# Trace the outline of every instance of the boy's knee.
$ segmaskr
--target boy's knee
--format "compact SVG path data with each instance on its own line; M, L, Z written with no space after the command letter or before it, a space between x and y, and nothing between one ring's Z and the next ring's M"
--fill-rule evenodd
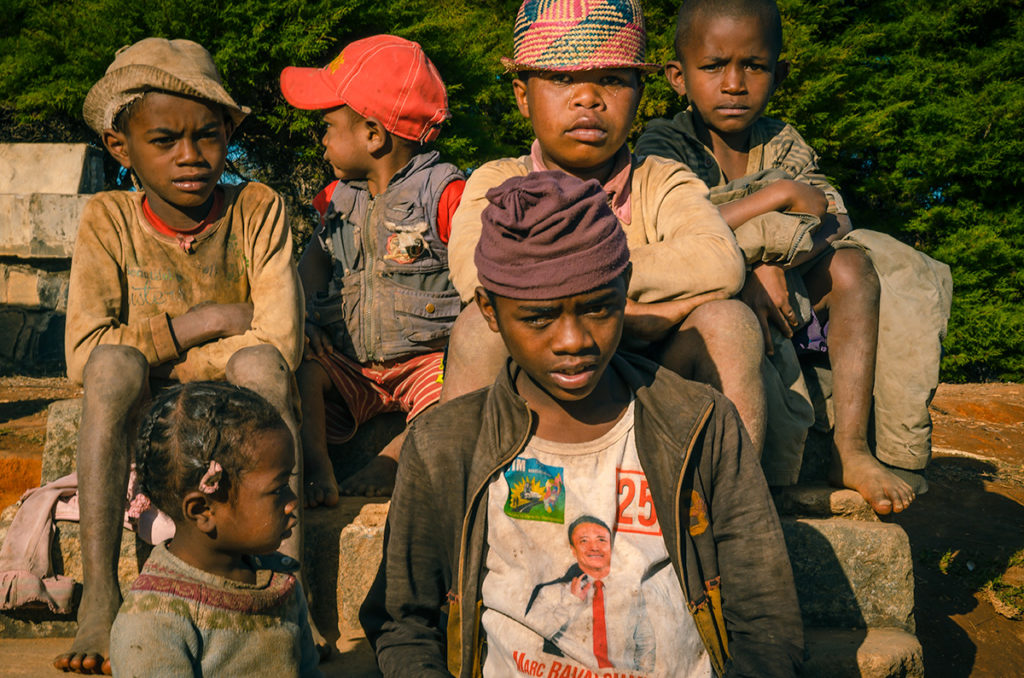
M680 331L693 330L699 334L710 353L726 352L737 360L749 360L759 363L763 352L763 337L756 317L746 304L736 299L714 301L703 304L693 311L682 324Z
M149 369L148 361L140 351L132 346L118 345L99 345L93 349L83 371L83 385L88 395L100 395L104 401L113 404L120 402L127 406L137 401L147 388Z
M838 249L833 256L829 268L833 291L854 291L870 295L877 298L880 293L880 285L878 277L870 258L863 250L853 247Z
M275 382L279 381L285 383L291 375L291 371L280 352L273 346L266 344L243 348L234 353L228 362L225 370L226 378L232 384L249 387L249 383Z

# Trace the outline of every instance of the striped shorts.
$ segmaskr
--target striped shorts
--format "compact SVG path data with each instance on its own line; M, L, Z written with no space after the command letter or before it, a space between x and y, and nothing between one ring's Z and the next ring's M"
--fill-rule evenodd
M325 400L326 430L328 444L338 444L346 442L354 436L359 425L382 413L391 412L407 412L406 422L410 421L431 405L437 403L441 395L443 371L443 351L414 356L406 360L380 365L371 364L363 365L335 351L315 358L324 367L341 400Z

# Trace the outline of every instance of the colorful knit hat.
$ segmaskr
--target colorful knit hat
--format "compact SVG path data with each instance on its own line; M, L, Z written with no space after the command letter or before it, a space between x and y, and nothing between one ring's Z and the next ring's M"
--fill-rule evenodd
M646 31L639 0L525 0L518 13L514 29L514 55L512 59L502 58L503 64L510 73L527 70L554 71L575 71L605 68L635 68L647 71L657 70L661 66L645 62Z
M482 229L474 257L480 284L489 291L510 298L536 300L555 299L585 292L607 284L623 273L630 261L626 236L608 203L607 195L597 180L585 181L561 171L542 171L508 179L485 194L490 204L481 213Z

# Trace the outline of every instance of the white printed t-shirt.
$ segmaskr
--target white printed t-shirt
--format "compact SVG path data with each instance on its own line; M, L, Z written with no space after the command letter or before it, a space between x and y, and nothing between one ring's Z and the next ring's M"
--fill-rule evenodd
M645 476L638 459L633 432L633 404L607 434L587 443L567 444L532 438L523 452L488 488L488 552L482 590L483 607L482 624L487 636L486 677L527 675L548 678L710 678L710 662L685 603L681 587L670 562ZM610 570L606 577L594 578L585 573L581 564L608 563L610 554ZM580 517L582 521L574 531L581 558L570 544L568 529Z

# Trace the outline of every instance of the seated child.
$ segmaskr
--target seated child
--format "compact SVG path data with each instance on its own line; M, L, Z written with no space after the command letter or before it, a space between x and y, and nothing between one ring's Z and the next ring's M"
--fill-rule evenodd
M671 120L652 121L638 143L638 151L680 160L690 166L712 189L712 199L735 232L752 270L742 296L757 313L770 351L772 323L788 338L809 319L790 298L808 299L817 327L827 332L827 347L834 380L834 435L831 479L835 484L858 490L878 514L903 511L927 486L919 472L928 462L931 447L928 405L937 383L940 345L949 311L951 283L947 267L880 233L851 229L842 198L817 168L815 153L790 125L761 116L773 91L789 69L779 58L782 42L781 23L775 0L686 0L680 7L675 45L677 59L666 66L666 76L673 88L689 100L689 108ZM868 426L874 396L876 455L870 451Z
M338 178L313 201L323 217L299 264L307 302L306 353L297 375L301 394L307 506L337 505L339 491L326 443L344 443L353 437L358 426L382 412L404 411L409 422L440 398L443 350L461 304L448 279L447 243L453 214L466 183L458 169L421 145L438 137L440 123L449 117L446 90L439 74L418 44L392 35L378 35L351 43L324 69L288 67L281 74L281 89L287 101L298 108L325 111L324 155ZM391 491L404 432L391 441L371 463L341 485L341 494L388 495Z
M261 184L219 184L232 131L247 114L225 91L211 56L203 47L191 41L148 38L119 51L109 69L85 97L84 116L114 158L130 173L139 190L100 192L85 207L72 261L65 342L69 378L85 386L77 453L84 590L78 614L79 627L71 651L56 658L56 668L91 673L105 669L110 627L122 600L116 570L134 431L150 393L169 381L222 380L249 387L269 400L296 434L298 429L293 369L301 359L301 295L282 198ZM296 558L301 551L300 529L281 548Z
M520 114L529 119L536 137L529 155L488 162L473 172L453 224L450 251L451 277L464 302L471 302L478 282L473 259L486 192L509 178L537 170L560 170L583 179L595 178L602 183L629 242L634 271L628 293L625 321L626 344L686 377L706 382L724 392L735 404L758 451L762 445L765 414L760 374L762 355L754 317L740 301L728 299L741 289L744 274L741 255L730 231L708 199L706 186L683 166L658 158L642 158L631 155L626 142L642 93L641 73L658 67L644 62L646 35L639 3L634 0L579 2L555 0L548 2L523 2L514 27L514 58L504 62L515 75L513 87ZM448 356L444 400L490 384L506 355L495 334L489 337L475 304L469 304L454 327Z
M175 523L174 539L156 546L122 604L111 631L111 662L116 676L320 676L319 659L307 619L308 611L301 585L289 572L297 561L273 553L297 526L298 497L288 483L295 463L293 436L272 405L250 390L216 382L195 382L170 388L157 397L142 423L136 450L136 466L143 492Z
M630 271L628 241L600 183L548 170L510 179L488 192L475 259L480 282L475 299L490 329L501 337L511 357L492 386L438 406L410 427L388 517L384 559L359 616L385 676L403 676L414 666L417 676L610 675L679 678L716 675L794 676L802 658L802 623L781 528L755 453L733 407L721 394L642 358L616 353L624 329Z

